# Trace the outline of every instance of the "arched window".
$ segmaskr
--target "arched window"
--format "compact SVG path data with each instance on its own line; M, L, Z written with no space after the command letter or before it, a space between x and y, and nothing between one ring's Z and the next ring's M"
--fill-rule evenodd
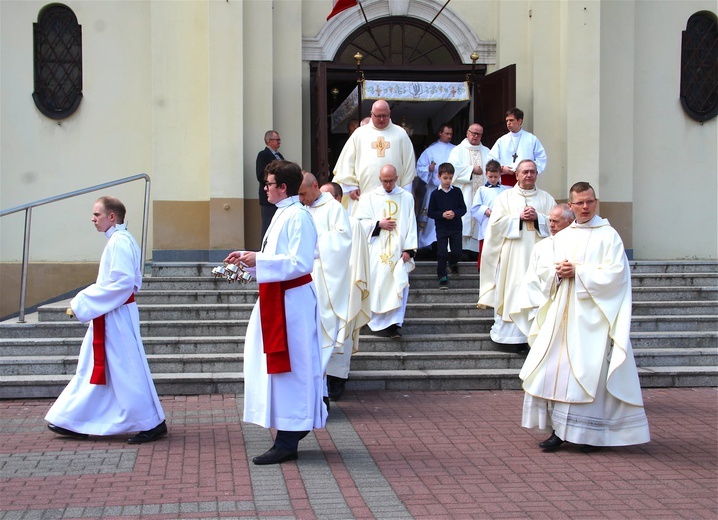
M696 13L689 18L682 38L680 100L685 111L691 118L701 122L711 119L718 114L718 19L714 13L706 11Z
M82 37L81 28L73 11L63 4L50 4L42 9L34 26L34 86L33 99L38 109L45 115L54 119L63 119L74 113L82 100Z
M439 30L423 21L407 17L393 17L373 21L357 29L340 48L335 57L335 63L355 64L354 56L358 50L363 54L362 65L419 66L461 64L461 60L453 46Z

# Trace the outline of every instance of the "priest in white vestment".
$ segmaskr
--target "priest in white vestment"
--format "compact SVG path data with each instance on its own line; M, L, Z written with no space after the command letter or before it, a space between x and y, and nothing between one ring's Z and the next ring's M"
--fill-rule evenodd
M406 131L402 127L391 123L389 104L383 100L377 100L372 107L370 123L361 126L352 133L342 150L335 166L333 180L341 185L349 214L354 215L356 202L362 194L380 186L377 173L384 165L391 164L397 169L398 185L410 192L413 181L416 176L416 160L412 143Z
M502 167L502 183L508 186L515 185L515 174L517 166L523 160L532 160L536 165L539 175L545 170L547 162L546 152L536 136L522 129L524 115L523 111L517 108L511 108L505 115L506 125L509 132L498 139L490 150L489 158L498 161Z
M368 323L371 318L371 313L369 296L370 274L369 253L366 235L360 221L348 215L352 234L352 245L349 260L350 278L348 324L346 329L349 335L345 340L341 349L334 349L326 368L328 396L330 400L339 400L344 392L346 383L349 377L351 356L358 351L359 340L361 328ZM341 203L343 194L341 187L338 183L332 182L320 186L320 190L330 194L337 202Z
M468 127L465 139L451 151L448 161L454 166L455 171L453 185L461 189L466 207L471 209L475 192L485 184L486 180L484 175L489 149L481 144L484 129L481 125L474 123ZM478 224L472 217L469 211L462 217L462 245L464 250L472 251L478 253Z
M428 206L431 195L439 186L438 169L439 165L449 161L450 152L456 147L451 142L453 135L453 129L450 124L445 123L440 126L438 134L439 139L428 147L419 157L416 168L418 177L426 184L426 190L420 208L418 218L418 248L430 247L437 242L435 220L428 217Z
M528 294L524 304L511 315L522 315L516 323L531 325L526 331L531 348L520 374L525 392L522 426L553 432L551 436L538 445L545 450L554 450L566 441L585 445L582 451L589 452L605 446L624 446L649 442L650 434L630 339L632 300L630 269L620 237L607 221L596 215L597 198L592 187L587 182L578 182L570 190L570 205L576 215L576 221L555 236L551 247L539 252L536 265L554 264L554 271L528 270L523 288Z
M535 163L526 159L517 166L517 185L499 194L494 203L483 245L480 276L478 308L493 307L495 317L490 333L491 339L497 343L517 345L517 350L523 350L527 341L526 337L515 325L508 314L512 309L528 265L532 249L537 242L550 234L548 216L550 211L557 204L551 195L535 187L537 172Z
M352 334L348 330L349 318L349 296L351 285L351 271L349 261L352 248L352 231L346 210L331 194L320 191L316 177L308 172L304 172L304 179L299 192L300 201L306 206L314 220L318 236L312 275L317 292L321 323L322 373L326 373L327 366L334 352L344 352L344 342Z
M311 429L324 427L328 410L323 400L324 388L320 340L320 322L315 285L311 278L317 240L317 231L310 212L299 202L298 191L303 179L300 166L286 161L276 161L267 166L266 185L268 200L278 207L264 238L260 252L234 251L225 260L252 269L259 285L259 298L251 314L245 338L244 351L244 420L268 428L276 428L277 434L274 445L264 454L252 459L258 465L275 464L297 459L298 443Z
M368 325L371 330L392 338L400 338L409 291L409 274L414 268L414 257L417 247L416 219L414 213L414 201L410 193L397 186L397 177L396 170L391 164L382 168L379 175L381 186L369 192L359 202L355 216L362 224L368 237L371 268L370 302L372 317Z
M128 442L134 444L154 441L167 433L165 418L151 375L140 334L138 307L133 298L142 285L141 250L124 223L126 210L122 202L113 197L102 197L94 204L92 221L98 231L104 233L108 240L101 257L97 281L79 293L71 302L71 312L83 323L91 322L80 350L76 373L46 415L49 430L60 435L76 438L85 438L89 435L114 435L137 432Z

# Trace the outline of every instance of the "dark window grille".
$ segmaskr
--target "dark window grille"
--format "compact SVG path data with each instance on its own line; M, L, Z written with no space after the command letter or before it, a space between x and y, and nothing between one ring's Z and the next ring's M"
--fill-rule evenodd
M54 119L66 118L75 112L82 99L82 37L81 28L73 11L65 5L51 4L42 9L34 26L34 86L33 99L38 109L45 115Z
M685 111L691 118L701 122L711 119L718 114L718 19L715 14L707 11L702 11L694 14L689 19L682 37L680 100Z

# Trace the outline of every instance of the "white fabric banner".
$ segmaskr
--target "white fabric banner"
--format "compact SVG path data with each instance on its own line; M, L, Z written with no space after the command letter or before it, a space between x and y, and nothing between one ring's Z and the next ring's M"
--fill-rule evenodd
M470 101L470 96L468 82L422 82L400 81L372 81L366 80L363 85L362 99L372 100L381 99L396 101Z

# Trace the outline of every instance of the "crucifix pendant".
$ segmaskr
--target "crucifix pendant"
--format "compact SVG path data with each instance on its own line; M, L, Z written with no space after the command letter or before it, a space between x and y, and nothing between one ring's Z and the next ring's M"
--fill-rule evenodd
M514 162L516 161L518 156L516 152L512 155L512 157Z

